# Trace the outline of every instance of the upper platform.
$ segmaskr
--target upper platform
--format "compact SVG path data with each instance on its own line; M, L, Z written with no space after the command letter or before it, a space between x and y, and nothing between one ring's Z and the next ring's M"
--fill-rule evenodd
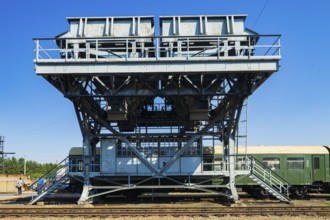
M278 62L281 58L280 51L280 35L261 35L244 27L245 15L204 15L200 16L160 16L159 21L159 35L155 33L154 16L108 17L71 17L67 18L70 26L70 30L59 35L54 38L34 39L37 45L35 62L37 74L105 74L109 73L128 74L151 74L164 73L179 74L184 72L195 73L244 72L261 71L271 73L278 70Z
M280 57L280 35L261 35L244 27L245 15L202 15L200 16L163 16L159 18L159 28L155 28L154 16L108 17L68 17L70 29L54 38L35 39L36 47L35 70L78 106L96 120L102 118L104 122L114 122L116 129L123 132L151 133L151 126L155 127L153 134L159 132L159 127L165 127L170 134L175 130L175 134L188 140L184 131L195 132L199 130L203 132L211 128L220 135L220 125L213 124L228 120L228 115L238 115L239 103L254 92L273 73L278 71ZM200 121L212 122L202 129ZM236 127L236 123L224 123L224 126L231 125Z

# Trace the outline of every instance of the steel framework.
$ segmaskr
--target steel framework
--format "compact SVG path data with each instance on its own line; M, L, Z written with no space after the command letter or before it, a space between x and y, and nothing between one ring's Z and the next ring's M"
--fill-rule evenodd
M114 36L89 37L85 35L86 29L79 28L77 36L61 35L55 38L34 39L36 43L36 54L35 65L36 73L43 77L73 103L81 130L83 139L84 170L83 175L84 187L79 203L87 203L98 196L122 190L145 188L177 188L196 189L228 196L234 200L238 199L235 187L235 176L247 172L235 169L235 137L244 101L279 68L280 52L280 35L259 35L253 32L242 34L229 33L220 35L180 36L137 36L118 37ZM138 174L132 176L128 174L115 174L118 178L103 180L109 184L97 185L95 180L103 174L95 170L96 146L103 139L115 140L117 150L135 158L146 167L150 174L137 179ZM205 146L212 146L215 142L224 145L224 160L220 171L209 172L205 170L197 174L181 173L175 175L168 172L178 159L185 156L189 153L194 156L202 157ZM224 177L224 183L215 186L207 182L219 176ZM105 25L106 34L113 31L110 26L114 21L107 18ZM169 159L156 165L153 158L160 158L166 154ZM80 25L87 24L87 17L76 20ZM134 29L140 20L133 19ZM215 188L224 187L226 191L216 191ZM227 23L235 19L227 16ZM176 148L164 147L172 144ZM161 184L164 178L168 184Z
M4 144L5 140L4 136L0 136L0 153L2 161L2 173L4 174L6 173L5 168L5 158L4 160L5 156L7 156L9 154L16 154L13 152L5 152L4 149Z

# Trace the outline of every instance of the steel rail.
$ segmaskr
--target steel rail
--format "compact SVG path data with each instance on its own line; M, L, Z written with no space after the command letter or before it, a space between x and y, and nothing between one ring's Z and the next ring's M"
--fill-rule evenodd
M203 208L199 207L183 207L179 208L163 207L130 208L114 207L105 208L101 207L88 208L84 207L72 208L59 207L53 208L46 208L42 207L38 208L34 207L14 208L0 208L0 217L5 217L40 216L55 217L64 216L77 217L82 216L86 217L91 216L98 216L102 217L107 216L117 217L132 216L225 216L223 215L240 216L275 215L286 216L315 215L326 216L330 215L330 207L326 206L316 206L312 207L308 206L294 207L287 207L283 206L277 207L266 206L264 207L207 207Z

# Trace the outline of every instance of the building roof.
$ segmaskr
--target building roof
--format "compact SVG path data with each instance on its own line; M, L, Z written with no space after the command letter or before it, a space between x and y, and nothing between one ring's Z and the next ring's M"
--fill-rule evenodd
M69 155L72 156L82 156L83 152L83 148L81 147L72 147L69 152ZM96 150L96 154L99 155L100 153L100 148L97 147Z
M329 154L329 147L323 146L247 146L246 148L244 147L238 147L238 154ZM215 146L215 154L222 154L223 149L222 146Z

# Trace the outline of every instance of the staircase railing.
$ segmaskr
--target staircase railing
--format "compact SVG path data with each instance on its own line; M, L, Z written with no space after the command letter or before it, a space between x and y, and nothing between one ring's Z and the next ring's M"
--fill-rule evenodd
M30 190L35 191L37 190L37 183L40 178L44 178L42 179L46 180L46 187L49 188L50 188L65 176L66 176L69 170L69 162L68 157L67 157L57 164L55 167L48 171L37 179L36 181L32 183L29 187Z
M247 157L248 163L249 161L251 174L255 176L266 184L274 190L275 190L279 193L287 198L289 198L289 193L290 183L288 182L276 173L274 172L262 163L255 158L251 156Z

